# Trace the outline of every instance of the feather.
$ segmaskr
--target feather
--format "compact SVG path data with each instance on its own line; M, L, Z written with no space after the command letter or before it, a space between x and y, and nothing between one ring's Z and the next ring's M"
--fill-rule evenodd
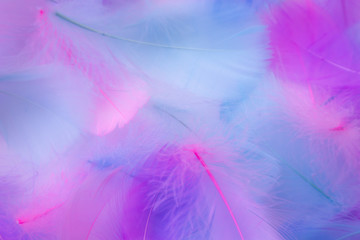
M267 211L277 231L286 239L337 239L348 234L354 233L358 223L355 216L349 216L349 211L357 210L358 202L357 186L359 181L356 168L346 162L349 158L349 148L340 149L338 143L333 141L324 133L318 133L319 129L304 129L304 118L294 120L294 116L288 117L289 108L284 108L286 98L279 102L279 95L285 97L278 81L270 81L267 85L257 91L242 108L237 111L241 114L237 118L244 119L238 130L246 134L248 138L244 145L257 154L266 158L269 163L275 164L278 171L271 175L275 178L273 185L269 186L267 193L263 200L264 205L268 207ZM300 97L298 101L305 102L296 106L300 109L294 112L299 117L306 106L305 99ZM295 96L302 93L299 87L295 87L291 93ZM346 219L342 218L343 214L350 217ZM330 121L328 118L321 121Z
M32 22L19 22L23 28L31 26L31 31L26 33L27 42L20 45L14 53L6 55L2 59L1 84L1 129L2 135L9 145L14 146L21 152L35 159L48 158L51 154L64 152L82 133L106 134L116 128L124 125L135 115L137 111L147 100L145 84L131 73L108 52L96 50L98 43L87 41L85 36L78 34L71 29L62 28L61 23L56 23L50 15L51 8L44 6L40 9L34 9L26 13ZM11 42L13 35L6 42Z
M238 91L243 92L242 96L246 97L261 79L268 54L266 50L265 28L251 13L251 9L245 4L228 1L170 1L152 1L148 3L144 1L135 1L133 5L126 3L117 11L105 17L103 13L98 13L97 17L101 22L80 18L75 9L67 7L59 8L57 14L62 20L78 27L80 31L90 32L94 35L100 35L108 39L112 51L126 61L133 63L152 84L155 97L169 96L168 92L160 93L157 89L160 84L189 92L193 95L218 100L233 98L238 98ZM123 18L135 7L139 10L139 17ZM113 27L111 22L117 21L119 27ZM82 9L87 7L80 3L81 7L76 9ZM162 7L158 7L160 3Z
M341 4L345 1L337 1L325 8L326 1L295 1L283 3L273 8L267 18L269 26L271 46L273 50L273 56L271 67L277 77L281 82L284 92L281 92L282 100L285 109L302 132L311 134L315 138L335 142L338 149L347 153L349 165L357 165L357 155L359 151L357 143L359 136L359 127L358 123L359 111L358 95L359 91L358 47L356 46L351 28L355 27L355 22L347 20L348 15L344 15L342 11L346 6Z
M262 238L277 239L277 233L262 219L266 218L260 207L256 205L248 198L249 185L239 182L239 178L230 179L231 169L221 165L220 159L212 159L212 153L204 153L210 161L209 166L202 160L198 152L194 153L193 146L187 146L183 149L178 149L174 146L168 145L162 147L159 152L151 156L133 172L129 173L124 176L123 169L117 169L111 172L103 183L101 189L106 189L98 196L106 196L107 191L111 191L111 198L106 201L102 201L90 194L90 201L95 201L92 205L94 210L88 211L84 200L83 208L75 204L71 212L80 218L74 217L76 226L84 226L87 230L82 231L82 235L77 231L65 231L74 238L79 237L86 239L118 238L129 239L218 239L224 236L231 239ZM89 221L80 219L84 214L76 215L80 211L86 211ZM81 192L80 199L89 195Z
M359 5L356 0L198 0L2 0L0 4L0 240L36 239L41 240L88 240L121 239L125 240L196 239L282 240L293 239L356 239L360 236L359 229L359 122Z

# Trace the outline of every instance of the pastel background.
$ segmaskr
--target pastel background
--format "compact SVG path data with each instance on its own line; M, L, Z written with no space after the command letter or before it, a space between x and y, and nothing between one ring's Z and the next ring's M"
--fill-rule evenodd
M0 240L224 240L286 240L291 239L326 240L360 240L360 2L356 0L0 0Z

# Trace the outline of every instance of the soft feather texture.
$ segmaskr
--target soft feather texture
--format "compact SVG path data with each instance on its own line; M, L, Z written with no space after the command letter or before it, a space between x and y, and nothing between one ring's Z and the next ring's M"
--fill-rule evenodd
M284 107L292 118L294 123L298 125L300 131L311 134L317 138L321 138L326 141L332 141L336 143L338 148L346 153L348 162L352 165L357 165L359 150L357 142L359 137L359 104L358 99L359 89L359 51L358 46L354 40L354 33L351 29L356 28L358 23L355 16L351 13L347 14L348 5L358 8L357 4L351 1L336 1L328 8L323 7L329 5L328 1L295 1L284 3L280 6L274 6L266 20L269 24L270 38L273 55L271 67L275 74L281 82L284 91L281 95L285 96Z
M2 0L0 7L0 240L7 240L91 240L234 239L248 240L269 239L359 239L359 209L359 100L359 5L356 0L199 0Z
M51 8L40 5L38 9L34 8L27 14L32 17L32 21L23 23L23 28L27 27L31 29L27 35L27 42L17 49L16 53L3 57L1 89L1 113L3 117L1 121L1 126L2 135L10 145L18 145L19 151L30 157L34 154L35 159L49 158L48 152L63 152L80 134L89 132L101 135L108 133L118 126L122 126L130 120L136 112L147 100L146 88L144 83L139 78L132 74L107 51L99 51L103 46L98 42L86 40L85 35L65 28L51 20L57 19L52 14ZM15 36L10 36L6 42L11 42Z

